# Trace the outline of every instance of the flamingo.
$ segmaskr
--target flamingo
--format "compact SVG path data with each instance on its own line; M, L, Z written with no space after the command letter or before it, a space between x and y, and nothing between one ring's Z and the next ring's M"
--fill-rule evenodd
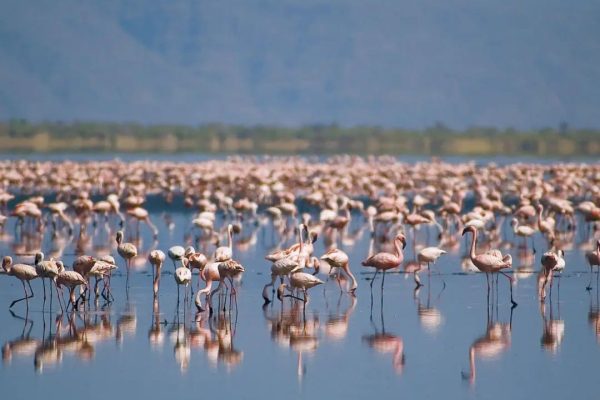
M371 288L375 279L380 270L383 271L383 277L381 286L383 290L386 271L397 267L401 264L404 258L403 250L406 246L406 237L401 233L395 237L394 242L395 253L381 252L371 256L362 262L362 265L366 267L373 267L377 270L370 284Z
M307 256L304 250L305 245L303 241L302 233L304 229L304 225L299 223L298 230L298 243L283 253L283 257L278 258L271 266L271 282L266 284L263 289L262 296L266 304L272 301L267 294L267 287L273 287L276 279L279 276L283 284L283 277L288 275L299 266L301 270L305 267L307 260Z
M123 239L124 235L122 230L119 230L116 234L116 241L118 246L117 249L118 254L126 261L127 277L126 287L128 288L129 276L131 261L138 254L136 246L134 244L126 242L127 243L123 243Z
M335 248L331 249L320 258L325 261L333 268L340 268L349 276L352 281L352 285L349 291L353 295L359 285L355 277L352 273L349 267L349 258L347 254L343 251L339 249Z
M202 253L194 251L196 250L192 246L188 246L185 251L184 256L189 260L189 266L191 270L197 269L199 273L198 276L197 287L199 287L200 282L201 278L200 275L202 271L205 267L208 262L207 257Z
M499 273L505 276L509 281L511 302L513 307L518 305L513 298L513 294L512 285L513 279L501 270L512 267L512 257L508 254L503 256L499 250L489 250L482 254L477 255L475 252L477 237L477 229L471 226L464 229L462 233L463 236L469 232L473 234L473 239L471 243L470 252L469 256L472 262L481 272L485 272L488 284L488 296L489 294L489 274Z
M69 297L70 303L72 307L76 307L77 303L75 299L74 289L78 286L82 285L87 286L87 280L79 273L75 271L69 271L65 270L63 263L61 261L57 261L58 268L59 272L56 280L56 284L58 288L65 286L69 289ZM60 296L59 301L60 303Z
M139 223L144 222L148 225L153 232L153 235L155 239L158 237L158 230L156 226L151 222L148 211L141 207L137 206L133 208L126 211L127 215L128 215L136 219L138 224L138 236L139 234Z
M173 264L174 269L176 269L176 261L182 262L183 257L184 259L185 253L185 249L181 246L177 245L169 248L167 253Z
M322 280L309 273L301 272L302 268L301 266L297 266L291 273L290 278L290 283L291 287L303 290L304 296L303 300L305 304L308 300L307 290L311 288L324 283ZM311 260L314 267L318 265L319 261L315 256Z
M25 297L15 300L10 304L9 308L11 308L17 303L25 299L27 309L28 311L28 299L33 298L34 294L31 286L30 281L38 277L38 275L35 268L29 265L23 264L13 264L12 257L8 256L4 256L2 263L2 267L7 275L15 277L21 281L25 293ZM31 295L28 294L26 289L25 282L29 288Z
M540 297L543 302L545 298L545 288L549 280L550 283L550 291L551 291L553 280L553 272L555 271L560 273L565 269L564 250L557 250L556 252L550 251L543 254L541 259L541 263L543 267L543 271L542 272L544 277L542 285L540 289Z
M598 240L596 244L596 250L594 251L590 251L586 252L585 256L588 262L590 269L590 280L587 287L586 286L586 290L590 291L592 289L591 284L593 269L594 265L600 267L600 240Z
M45 282L46 277L50 280L50 297L52 301L52 282L54 282L58 274L58 267L55 261L51 260L44 260L44 253L38 251L35 255L35 269L38 276L42 279L44 291L44 303L46 299ZM56 288L57 292L58 295L58 288Z
M220 262L212 262L207 264L200 274L200 277L206 282L206 286L200 290L196 293L195 302L196 307L199 312L203 312L204 310L201 300L201 297L204 293L208 297L210 294L212 286L212 282L216 281L220 281L219 266Z
M237 261L232 259L222 262L220 262L218 266L219 278L219 285L214 291L210 293L209 299L212 299L213 294L220 291L225 279L228 278L231 288L231 296L234 296L237 305L236 289L234 288L233 278L242 273L245 272L245 268ZM223 306L223 311L225 311L226 303Z
M179 288L182 284L185 288L184 297L184 301L187 302L187 290L188 286L191 281L192 277L191 271L188 267L188 260L184 258L182 261L183 266L179 267L175 270L174 278L177 284L178 296L178 305L179 303Z
M535 246L533 236L535 234L536 230L532 227L528 225L519 225L518 218L513 218L511 221L511 225L513 229L514 234L524 238L525 247L527 244L527 238L531 238L532 247L535 254Z
M222 262L231 259L233 254L232 251L233 246L232 241L232 237L233 225L229 224L227 228L228 238L228 246L221 246L216 249L214 255L214 260L217 262Z
M440 249L436 247L427 247L420 250L417 257L419 264L427 263L428 273L430 273L430 263L434 264L440 256L447 253L445 250Z
M544 235L550 240L554 239L555 235L554 231L556 224L555 219L549 216L544 219L543 216L543 205L539 203L537 207L538 215L537 226L539 231Z
M102 295L104 299L108 301L111 295L110 288L110 279L113 270L117 269L115 261L113 257L109 255L106 255L94 260L94 264L87 274L89 276L95 277L95 281L94 292L96 297L98 297L98 280L101 278L104 284L102 291ZM85 278L85 274L82 274Z
M153 292L155 297L158 295L161 269L165 259L165 255L163 251L159 250L152 250L148 256L148 260L152 266L153 274Z

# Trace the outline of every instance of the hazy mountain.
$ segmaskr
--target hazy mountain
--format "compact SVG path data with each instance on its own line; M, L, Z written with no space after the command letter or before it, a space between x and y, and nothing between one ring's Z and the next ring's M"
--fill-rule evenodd
M206 122L303 124L308 123L374 124L419 127L438 121L457 127L474 124L523 127L554 126L564 120L575 126L600 126L600 1L518 0L491 1L455 0L233 0L182 1L112 0L84 1L76 0L1 0L0 5L0 118L126 120L146 122Z

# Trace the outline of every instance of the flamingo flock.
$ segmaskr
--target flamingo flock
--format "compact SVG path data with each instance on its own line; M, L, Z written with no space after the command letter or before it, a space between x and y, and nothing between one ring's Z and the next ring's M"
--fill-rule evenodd
M565 264L565 252L580 253L589 271L589 282L581 289L592 290L594 273L598 278L600 265L600 164L515 164L507 165L464 163L451 164L438 161L405 164L393 158L339 156L326 159L234 157L195 163L106 161L85 163L0 161L0 240L10 243L12 252L3 256L1 273L20 281L24 296L11 302L10 309L23 302L27 312L34 297L35 280L40 277L43 307L56 297L61 310L82 310L93 301L113 302L117 294L111 287L111 280L125 275L125 296L128 300L130 275L146 269L152 273L151 293L156 301L164 291L164 277L172 274L179 305L182 289L184 306L193 305L199 313L236 309L244 273L266 275L261 297L244 295L244 302L262 298L263 305L289 301L303 309L311 302L311 294L334 279L341 294L354 301L364 291L373 291L374 282L380 278L382 296L388 274L414 276L414 297L424 324L440 323L434 307L422 306L417 291L426 284L428 293L436 278L450 273L437 260L459 256L463 271L485 273L488 298L498 292L498 276L506 278L511 308L518 306L513 287L538 267L538 299L543 304L552 293L553 280L568 274L583 267ZM404 345L401 338L389 335L383 330L366 339L367 345L393 353L395 368L402 369ZM509 339L496 340L494 331L504 332L506 327L490 323L484 336L470 351L471 377L475 375L474 359L487 342L506 345ZM269 249L260 265L244 265L245 254L254 250L258 242ZM168 210L184 211L187 225L176 226ZM160 249L157 239L165 231L176 245ZM315 343L296 335L297 346ZM166 212L157 220L156 203ZM427 283L419 276L427 268ZM356 245L368 241L368 249Z

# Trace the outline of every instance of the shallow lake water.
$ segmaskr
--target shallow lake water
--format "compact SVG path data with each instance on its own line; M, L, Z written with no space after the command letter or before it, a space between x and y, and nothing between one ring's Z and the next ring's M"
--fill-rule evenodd
M536 255L517 246L505 249L514 255L514 296L519 306L511 309L507 279L500 276L497 295L493 291L488 300L485 274L466 272L462 266L466 252L464 240L435 264L432 274L420 273L424 286L415 292L412 274L387 273L383 290L381 273L369 288L373 271L359 264L368 254L371 238L362 218L353 219L348 236L338 245L349 254L351 268L360 280L355 297L341 291L338 282L331 277L326 284L310 290L307 306L288 298L263 306L262 288L270 279L270 264L263 257L278 243L270 225L245 224L234 248L234 257L247 269L237 284L236 307L229 296L213 299L214 313L197 313L193 302L179 302L170 259L165 262L158 301L153 302L151 266L144 258L152 248L166 250L171 246L193 240L189 233L192 213L178 201L168 207L155 198L148 208L161 233L154 242L147 227L141 226L141 254L130 275L130 289L126 292L124 263L117 255L113 238L114 220L108 228L102 224L82 242L74 238L56 244L46 234L41 247L46 254L60 254L66 265L71 265L77 251L93 254L111 251L120 268L112 280L114 303L94 302L61 317L57 301L42 303L42 281L31 282L35 293L27 312L23 301L8 311L9 302L22 296L22 284L13 277L0 276L0 338L3 360L0 372L2 399L78 397L89 399L135 397L144 398L216 397L223 398L439 398L454 399L597 398L600 388L600 296L595 275L588 292L589 270L576 238L572 248L566 250L566 269L542 307L537 295L537 273L546 244L542 237L535 237ZM13 219L8 222L0 243L0 255L26 254L34 244L15 235ZM434 234L419 231L419 244L437 245ZM413 260L415 249L413 235L409 234L404 260ZM325 252L322 238L314 245L317 257ZM32 263L31 256L16 256L17 261ZM294 243L292 233L280 246Z

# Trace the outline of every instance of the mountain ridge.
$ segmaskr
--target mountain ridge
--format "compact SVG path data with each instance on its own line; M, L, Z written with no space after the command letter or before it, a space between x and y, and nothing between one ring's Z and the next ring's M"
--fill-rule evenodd
M600 44L591 39L599 35L600 5L588 0L569 5L556 0L520 2L414 1L237 0L218 2L184 0L151 2L112 0L84 3L73 0L23 2L10 0L0 4L0 119L138 121L144 123L223 123L299 125L317 123L419 127L429 126L438 121L457 128L474 125L526 128L558 125L562 120L579 127L600 127L600 85Z

